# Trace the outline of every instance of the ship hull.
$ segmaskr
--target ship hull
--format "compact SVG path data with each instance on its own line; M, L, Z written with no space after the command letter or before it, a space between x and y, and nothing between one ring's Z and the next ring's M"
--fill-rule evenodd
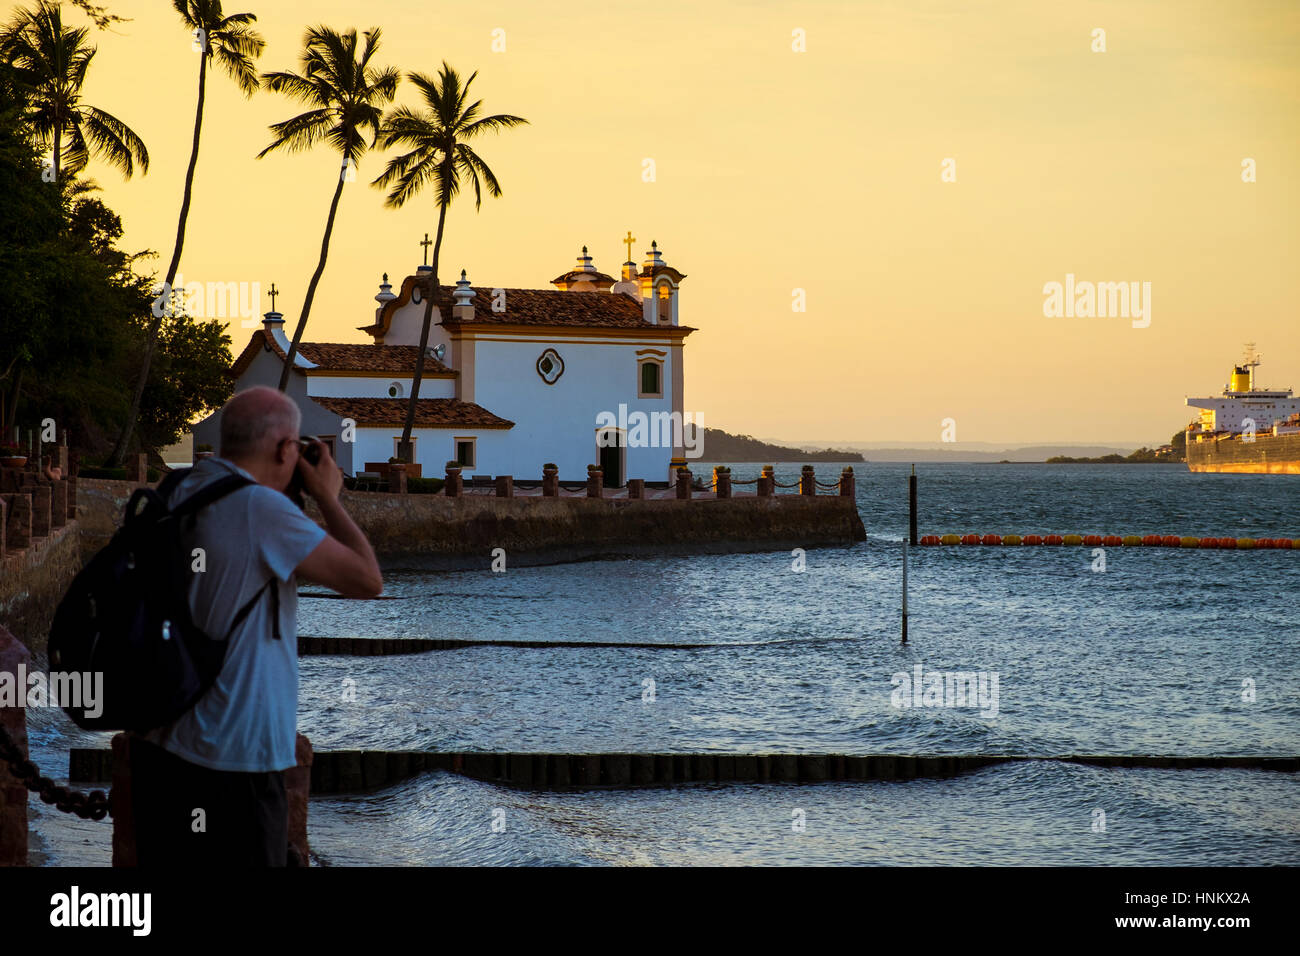
M1189 471L1207 473L1300 474L1300 433L1277 436L1264 434L1255 436L1254 441L1242 441L1239 437L1231 436L1187 442L1186 455Z

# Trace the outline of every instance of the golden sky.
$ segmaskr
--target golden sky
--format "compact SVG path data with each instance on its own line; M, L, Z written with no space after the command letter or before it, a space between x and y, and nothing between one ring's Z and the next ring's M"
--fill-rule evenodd
M306 24L385 30L378 63L433 73L444 58L475 80L488 111L521 114L531 125L476 144L505 187L501 200L459 200L449 213L442 279L466 267L475 285L545 288L587 243L599 269L617 275L630 228L638 263L652 238L685 279L681 321L699 329L686 343L686 406L710 425L772 438L939 442L943 419L954 419L958 441L1162 441L1193 417L1183 397L1217 393L1247 340L1263 354L1260 382L1300 387L1300 326L1294 289L1299 258L1300 6L1287 0L1117 0L1113 2L898 0L875 2L438 3L427 0L231 0L225 12L252 11L268 43L261 70L293 69ZM188 280L276 282L290 331L316 259L338 161L326 151L254 157L270 140L267 126L303 108L266 91L246 101L223 74L212 72L182 272ZM169 2L107 0L129 22L99 34L84 99L126 120L150 147L151 173L128 182L96 161L90 171L126 224L126 247L170 253L190 142L196 89L196 55ZM328 263L305 339L362 342L381 272L398 280L420 263L419 239L437 225L431 198L391 212L370 182L383 166L373 153L344 192ZM1044 317L1044 284L1076 281L1152 283L1150 326L1138 329L1126 318ZM1257 183L1242 182L1242 159L1255 159ZM955 159L956 182L940 180L944 159ZM806 290L806 312L792 311L793 289ZM643 159L655 160L656 181L643 182ZM402 83L397 99L415 105L414 87ZM1092 52L1096 28L1104 29L1106 52ZM505 52L492 51L494 29L504 30ZM793 51L795 30L805 31L806 52Z

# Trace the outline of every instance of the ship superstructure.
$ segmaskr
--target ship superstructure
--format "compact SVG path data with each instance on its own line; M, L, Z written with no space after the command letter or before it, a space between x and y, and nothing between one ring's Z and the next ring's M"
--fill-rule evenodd
M1256 388L1255 373L1261 359L1248 344L1244 361L1234 366L1229 380L1220 396L1186 399L1186 405L1201 409L1199 419L1189 424L1186 434L1188 467L1193 471L1226 472L1300 473L1300 398L1295 397L1291 389Z

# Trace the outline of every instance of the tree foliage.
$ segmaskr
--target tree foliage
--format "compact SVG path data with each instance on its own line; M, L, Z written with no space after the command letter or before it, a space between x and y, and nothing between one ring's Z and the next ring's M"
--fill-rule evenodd
M20 84L5 81L11 74L0 73L0 393L4 398L4 428L37 428L50 417L79 452L101 455L128 411L130 388L154 301L154 277L136 268L150 253L129 253L121 249L122 220L86 184L60 189L45 173L40 151L27 121L29 113ZM218 322L201 322L183 315L167 321L156 374L151 374L141 414L145 444L155 448L175 442L190 420L222 403L232 388L226 372L230 362L229 338Z

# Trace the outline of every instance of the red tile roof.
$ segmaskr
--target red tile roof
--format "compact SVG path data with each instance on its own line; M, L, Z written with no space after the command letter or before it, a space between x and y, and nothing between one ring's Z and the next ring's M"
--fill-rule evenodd
M512 428L515 423L495 415L477 404L445 399L418 399L415 420L415 427ZM403 426L409 403L407 399L359 398L340 398L312 396L310 400L339 416L354 419L359 426Z
M695 330L690 327L652 324L644 321L641 302L623 293L504 288L504 312L493 311L496 289L489 287L473 287L474 318L461 321L452 317L454 286L440 286L436 303L444 326L499 325L555 326L577 328L612 328L684 335ZM401 295L385 304L379 322L359 328L373 335L382 336L387 333L395 311L410 301L412 291L417 285L424 290L429 282L424 276L410 276L403 282Z
M419 346L387 346L359 343L316 343L304 342L299 344L299 354L306 360L318 366L321 371L342 372L385 372L397 375L414 375ZM282 348L262 329L255 331L248 345L232 364L232 374L238 378L261 350L272 350L282 359L286 356ZM431 356L426 356L424 376L454 376L459 374ZM309 374L315 369L299 369Z
M497 297L492 288L475 288L474 318L467 322L451 318L451 293L454 287L443 287L443 295L438 304L445 317L443 325L491 324L552 325L583 327L656 328L644 320L641 303L622 293L521 289L501 289L504 312L493 311L493 304Z

